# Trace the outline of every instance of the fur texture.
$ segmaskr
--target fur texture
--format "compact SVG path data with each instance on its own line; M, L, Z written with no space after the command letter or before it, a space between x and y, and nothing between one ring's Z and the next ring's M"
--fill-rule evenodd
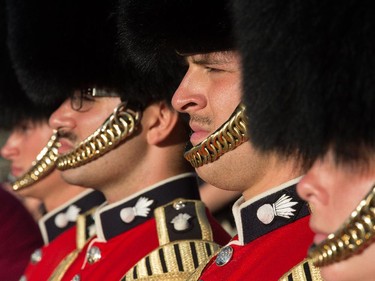
M234 48L234 38L232 30L232 20L229 6L227 1L221 0L197 1L199 0L176 0L172 1L158 0L147 0L143 1L131 0L120 0L119 19L120 45L122 49L127 51L138 67L142 69L150 69L159 64L160 59L170 58L176 56L176 52L184 54L199 53L206 53L214 51L228 50Z
M357 160L365 157L369 149L375 152L375 132L374 128L375 116L373 109L375 98L373 79L375 72L375 19L372 15L374 10L369 1L346 0L342 1L317 1L313 0L303 1L292 0L286 1L235 0L234 10L236 15L239 44L244 62L244 96L248 108L250 137L256 146L265 151L278 151L288 155L297 153L306 160L310 161L326 153L327 149L332 146L339 160Z
M0 128L5 129L11 129L15 126L19 125L26 120L36 121L43 120L47 121L50 113L52 112L53 108L38 107L39 106L34 105L21 88L17 80L9 54L7 43L7 37L6 16L5 1L1 0L0 7L0 54L1 58L0 71Z
M160 60L164 68L155 67L152 72L137 71L124 50L121 54L121 60L118 45L117 14L117 0L112 0L95 2L87 0L80 1L62 0L52 1L40 0L29 2L21 0L9 0L10 6L10 18L11 48L21 83L31 98L39 103L49 103L57 99L65 99L71 95L74 89L78 89L82 87L94 87L105 88L117 92L123 100L132 100L145 105L154 100L169 98L177 87L182 75L182 67L174 60Z

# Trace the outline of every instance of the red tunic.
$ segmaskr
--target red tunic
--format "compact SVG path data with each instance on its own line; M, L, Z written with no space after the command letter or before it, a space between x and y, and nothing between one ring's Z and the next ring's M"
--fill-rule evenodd
M206 265L201 274L196 274L191 280L200 280L204 281L213 280L261 280L270 281L277 280L287 271L302 260L306 255L308 248L311 244L313 238L313 234L309 228L309 210L307 204L299 198L296 192L295 185L285 188L277 188L273 190L273 193L256 199L251 202L244 202L242 197L234 205L233 210L239 234L225 247ZM221 265L217 265L220 257ZM233 252L229 253L231 249Z
M48 280L51 275L62 259L76 248L76 239L77 233L76 220L77 216L62 220L67 222L65 225L59 221L58 217L65 214L71 210L76 210L80 213L86 212L99 205L105 201L104 196L100 193L96 191L88 190L79 195L52 212L50 212L40 220L39 225L42 232L45 244L42 248L34 252L23 276L29 281L32 280L38 281L43 280Z
M177 210L167 203L176 198L183 198L196 199L199 195L195 176L184 176L176 177L146 190L141 193L100 209L95 215L95 221L97 228L97 237L91 240L66 272L62 280L96 280L118 280L141 259L160 246L160 234L158 230L157 221L153 214L153 209L161 207L165 213L167 224L169 229L165 231L169 234L168 240L173 241L192 239L199 240L202 235L201 230L196 213L198 201L181 199L185 205L181 210ZM225 245L229 241L230 237L212 217L203 210L203 217L208 217L208 226L213 234L213 240L221 245ZM191 216L189 222L190 228L180 231L173 230L173 225L168 223L182 210ZM150 209L147 215L129 215L134 208L139 208L142 204ZM138 214L142 211L137 210Z

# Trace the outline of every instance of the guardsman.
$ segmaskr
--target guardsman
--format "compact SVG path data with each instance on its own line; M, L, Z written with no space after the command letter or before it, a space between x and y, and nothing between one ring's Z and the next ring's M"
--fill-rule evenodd
M32 252L43 245L42 237L35 221L29 212L21 201L9 192L7 184L0 182L0 222L1 226L0 233L0 275L3 280L15 281L20 279L30 258ZM22 112L13 112L18 107L14 106L21 101L12 98L21 92L12 68L6 44L6 28L4 2L3 0L0 5L0 107L0 129L11 129L17 118Z
M44 246L40 248L43 243L39 244L37 249L32 255L28 255L29 264L24 275L27 280L43 280L47 279L52 270L66 254L75 249L76 221L79 214L84 213L104 202L104 197L101 193L81 187L68 184L61 179L60 172L54 169L54 163L57 157L55 134L51 140L52 129L48 125L48 111L40 111L47 109L40 107L34 107L25 95L18 94L13 91L12 96L2 105L7 106L7 110L13 110L5 116L5 111L1 112L2 119L7 118L7 127L12 129L6 142L1 149L1 156L10 161L10 172L7 185L11 186L21 198L35 198L41 201L46 212L39 220L39 228L38 235L42 234ZM16 106L11 106L10 99L15 98ZM32 237L32 227L26 232ZM65 245L61 251L56 251L61 245Z
M296 186L303 172L299 165L298 159L293 156L286 158L276 153L263 153L254 149L251 140L251 136L247 132L245 107L241 102L241 75L240 58L236 49L228 1L125 1L121 2L120 27L120 34L128 39L121 47L133 53L133 58L141 68L150 70L162 56L177 53L185 59L189 67L172 100L173 107L177 110L190 115L190 125L192 132L190 139L193 147L185 153L185 158L195 167L198 174L204 181L223 189L240 191L243 195L233 206L238 235L207 263L202 265L190 278L196 280L277 280L287 270L304 257L312 238L312 233L308 227L309 211L307 204L297 195Z
M57 141L52 129L48 125L48 119L53 110L53 106L35 106L20 87L13 70L6 45L4 36L2 41L4 48L1 53L2 57L2 69L7 67L1 75L2 81L0 111L0 128L11 130L9 137L1 150L1 156L10 161L10 172L8 185L23 198L38 198L43 204L46 212L39 222L40 231L33 231L33 226L27 222L27 217L23 220L14 218L18 225L15 235L26 234L28 238L23 239L23 243L7 241L17 249L17 245L27 248L27 241L37 234L41 241L33 249L34 253L27 252L27 261L23 262L21 250L17 251L17 258L23 264L20 276L13 276L14 280L19 280L21 274L25 273L22 280L47 280L53 270L65 256L76 248L75 240L77 235L76 224L77 216L88 211L104 202L104 196L99 192L81 187L68 184L61 179L60 171L55 169L55 161L57 157ZM13 263L8 265L7 272L0 275L5 280L13 280L6 278L6 274L12 272L12 268L16 266L10 253L8 263ZM6 15L2 13L1 20L5 22ZM1 229L6 230L4 222ZM22 230L25 226L28 229Z
M229 237L212 218L199 198L196 177L182 155L188 135L187 124L170 105L170 97L178 85L182 67L176 57L165 61L159 66L167 68L145 75L134 68L123 52L121 61L116 55L116 1L97 2L89 1L58 1L52 2L41 0L29 4L10 1L13 7L11 17L13 36L11 43L12 51L18 66L17 70L22 84L30 94L35 93L45 100L52 100L60 96L66 99L50 118L50 125L57 130L61 144L57 166L66 182L92 187L103 192L108 202L97 210L94 217L97 234L79 251L67 256L54 271L51 280L119 280L122 276L126 280L183 280L222 245L228 242ZM33 83L39 85L39 90L28 86Z
M250 131L253 123L263 128L263 134L253 132L258 147L265 151L279 151L287 156L294 152L298 153L309 169L297 188L301 197L308 201L313 211L309 225L315 233L314 243L309 252L308 259L285 274L281 280L374 280L375 272L373 265L375 254L374 235L374 205L375 137L373 108L375 103L373 80L375 68L374 47L375 22L371 3L350 1L309 2L293 1L282 3L275 1L238 1L235 6L236 16L239 28L238 37L244 61L244 94L249 105L253 99L259 100L259 111L249 111ZM266 61L270 67L265 77L255 75ZM278 123L280 116L285 116L286 111L292 112L279 127L266 125ZM298 136L292 143L281 138L285 133ZM265 86L261 89L256 90L260 84ZM260 14L259 6L263 7Z

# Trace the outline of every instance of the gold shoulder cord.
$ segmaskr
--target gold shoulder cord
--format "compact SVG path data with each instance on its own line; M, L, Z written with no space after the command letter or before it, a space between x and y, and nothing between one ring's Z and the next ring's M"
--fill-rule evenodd
M191 164L195 168L196 168L215 161L225 153L234 149L248 140L247 128L245 112L245 105L240 104L227 122L206 139L186 152L184 156Z
M170 242L166 235L167 230L164 207L160 207L155 210L155 217L157 225L160 246L145 257L140 260L137 264L130 269L121 280L124 281L143 280L183 281L187 280L199 265L205 264L209 261L211 256L219 250L220 246L212 241L212 231L205 215L204 206L200 201L196 201L196 208L197 218L202 231L203 240L180 240ZM182 199L178 199L174 202L177 202ZM187 202L192 200L183 200Z
M90 136L79 144L73 151L59 157L57 161L57 168L60 170L65 170L78 167L87 164L87 163L96 159L103 155L115 147L121 142L134 133L141 119L141 111L134 111L126 107L127 103L123 102L118 106L110 116L103 124L103 125Z
M16 191L24 188L29 186L33 184L39 180L45 177L53 171L56 165L56 161L58 157L58 148L60 145L58 141L57 133L54 132L47 144L38 155L35 161L33 161L32 166L26 173L11 183L12 189Z
M289 271L282 277L278 280L281 281L323 281L322 277L321 277L319 268L315 267L310 259L306 259L294 267Z
M360 252L373 242L375 237L375 186L373 186L371 190L352 213L339 230L334 233L329 235L327 239L309 251L309 256L312 260L314 265L320 267L344 260Z

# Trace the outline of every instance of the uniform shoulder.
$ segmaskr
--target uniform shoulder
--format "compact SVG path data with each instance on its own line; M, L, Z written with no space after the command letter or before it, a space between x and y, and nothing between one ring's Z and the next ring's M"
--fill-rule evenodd
M164 245L173 241L188 240L196 240L213 241L213 233L210 222L207 215L204 203L198 200L191 200L179 198L170 202L167 204L156 209L154 213L156 222L159 241L159 245Z
M154 213L156 222L159 243L159 247L143 258L125 274L122 280L187 280L190 275L202 264L206 264L215 253L219 250L220 246L213 241L213 234L209 219L208 219L205 206L202 201L183 199L179 198L170 202L167 204L156 209Z

